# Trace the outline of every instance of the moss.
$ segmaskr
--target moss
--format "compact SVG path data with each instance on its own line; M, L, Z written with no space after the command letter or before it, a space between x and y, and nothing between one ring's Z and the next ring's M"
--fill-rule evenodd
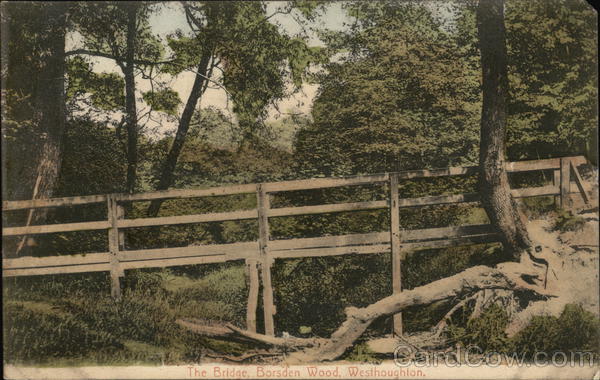
M560 209L557 213L554 225L554 229L562 232L569 231L576 231L580 229L585 225L586 221L585 219L579 216L574 215L571 211Z

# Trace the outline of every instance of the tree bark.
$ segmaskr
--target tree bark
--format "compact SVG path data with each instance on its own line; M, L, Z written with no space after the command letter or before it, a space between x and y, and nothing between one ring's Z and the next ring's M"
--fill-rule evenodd
M174 171L185 142L192 117L198 103L206 88L209 62L211 58L211 54L210 49L205 49L198 66L193 86L183 111L174 140L162 167L161 172L156 190L167 190L172 184ZM148 216L155 217L158 213L163 200L156 200L152 201L147 211Z
M481 56L483 103L481 122L481 133L479 162L480 168L480 190L482 203L492 224L500 232L501 238L505 251L512 256L514 260L519 260L521 252L531 247L531 243L515 202L511 195L508 177L505 166L506 102L508 94L507 57L505 38L504 11L504 0L480 0L477 12L477 25L479 37Z
M64 97L65 93L65 41L68 4L59 2L47 3L43 9L45 23L40 32L40 44L45 47L37 80L37 86L35 94L35 108L33 114L33 123L38 131L39 140L36 142L39 154L35 157L36 161L31 177L33 181L30 199L50 198L57 182L61 163L62 142L66 124L66 117ZM35 224L45 219L47 211L31 209L27 215L26 226ZM30 238L24 235L16 250L18 254Z
M128 17L126 51L124 68L126 100L127 149L127 172L126 189L128 193L134 193L137 175L137 167L138 155L137 151L138 135L137 116L135 92L136 88L135 85L134 64L136 36L137 10L137 5L131 3L127 8Z
M341 356L366 330L372 322L381 317L393 315L404 310L409 307L419 305L425 305L444 300L461 299L468 297L484 289L503 289L517 291L528 295L532 298L545 298L553 296L542 289L525 281L524 277L532 277L531 273L535 273L535 268L519 263L508 262L500 265L496 268L484 266L478 266L470 268L453 276L447 277L420 287L389 296L375 303L363 308L350 308L346 309L347 320L328 339L315 342L315 346L291 354L287 360L287 364L309 363L334 360Z

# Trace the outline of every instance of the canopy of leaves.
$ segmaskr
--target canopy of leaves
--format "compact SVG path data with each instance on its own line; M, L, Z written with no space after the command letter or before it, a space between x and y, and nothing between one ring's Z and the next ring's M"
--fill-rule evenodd
M478 71L464 57L465 51L458 43L456 36L444 29L427 8L418 4L394 2L360 3L348 5L347 11L358 16L355 26L346 34L329 34L329 46L343 52L339 60L326 66L328 73L321 78L321 88L313 107L314 124L298 133L296 148L300 161L315 165L314 174L338 175L345 174L455 165L475 161L479 123Z

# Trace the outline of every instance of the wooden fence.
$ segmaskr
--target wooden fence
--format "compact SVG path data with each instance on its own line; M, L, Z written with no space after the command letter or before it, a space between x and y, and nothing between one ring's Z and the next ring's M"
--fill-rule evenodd
M414 178L469 175L477 173L477 167L453 167L443 169L407 171L345 178L325 178L227 186L196 190L172 190L133 194L115 194L2 202L3 211L107 203L108 219L101 221L2 228L3 236L28 235L75 231L108 230L109 252L44 257L23 257L3 260L3 277L110 271L113 297L120 298L120 280L125 270L224 262L234 260L245 260L249 287L247 307L247 329L256 332L256 317L259 295L259 287L262 281L265 334L275 335L273 289L270 269L274 259L391 252L393 293L401 292L401 264L406 251L491 242L497 241L497 236L489 224L408 230L401 229L399 208L447 204L479 202L479 196L475 193L433 196L404 199L399 198L398 186L400 181ZM192 246L173 248L132 250L124 250L124 230L131 228L239 220L258 219L259 235L258 241ZM274 217L382 209L390 210L390 231L323 237L270 240L269 218ZM164 217L125 219L122 204L128 202L220 196L246 193L257 193L257 208L249 210ZM507 172L554 170L553 184L541 187L512 189L514 198L538 196L554 196L564 207L568 205L570 192L579 192L587 203L589 199L588 191L576 168L586 162L582 156L507 163ZM270 194L291 191L387 183L390 189L388 200L274 208L270 206ZM394 333L402 335L401 314L394 317Z

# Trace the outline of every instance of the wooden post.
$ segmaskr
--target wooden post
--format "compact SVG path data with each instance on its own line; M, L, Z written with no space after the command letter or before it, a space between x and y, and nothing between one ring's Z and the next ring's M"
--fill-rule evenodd
M560 186L561 206L564 210L570 207L569 193L570 191L570 163L568 158L561 158L560 161L561 168L560 169Z
M389 182L390 188L390 235L392 262L392 275L393 295L402 292L401 277L401 262L400 231L399 208L398 179L398 173L391 173ZM402 320L402 313L398 313L393 316L393 333L396 335L401 337L403 335Z
M268 217L267 213L270 206L269 194L264 189L262 185L258 183L257 188L257 201L259 233L259 248L261 276L263 288L263 303L265 334L267 335L274 336L274 321L273 316L275 312L273 301L273 293L271 277L271 258L268 249L269 234Z
M590 200L586 190L584 182L578 170L576 165L572 162L574 161L569 160L573 175L574 178L579 191L586 205L590 205Z
M119 262L119 233L117 225L118 213L117 201L113 195L109 195L107 199L108 215L108 221L110 222L111 226L108 231L109 250L111 254L111 267L110 271L111 281L111 296L117 300L121 298L120 276L123 276L123 271L120 267Z
M118 233L119 245L119 249L120 251L125 250L126 245L125 240L125 234L124 230L119 230ZM124 219L125 215L125 211L124 207L120 204L116 203L117 213L117 218L120 219Z
M553 171L553 184L554 186L560 188L561 169L557 169ZM556 195L558 196L554 196L554 205L558 207L562 206L561 205L561 199L560 195Z
M248 280L248 298L247 305L246 324L247 330L252 332L256 332L256 316L258 303L259 289L259 278L257 265L257 261L254 259L246 259L246 273Z

